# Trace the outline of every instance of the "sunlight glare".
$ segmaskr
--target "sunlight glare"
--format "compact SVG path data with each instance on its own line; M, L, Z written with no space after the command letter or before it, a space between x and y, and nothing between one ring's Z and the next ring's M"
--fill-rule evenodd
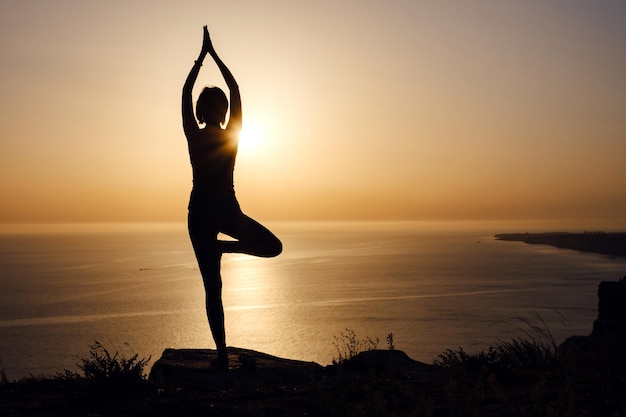
M258 151L262 146L265 136L265 130L263 125L255 119L245 119L242 129L239 135L239 150L246 153L253 153Z

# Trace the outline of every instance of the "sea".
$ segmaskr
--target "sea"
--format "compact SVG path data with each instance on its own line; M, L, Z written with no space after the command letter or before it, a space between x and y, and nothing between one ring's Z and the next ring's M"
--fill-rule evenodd
M517 337L535 337L539 333L558 343L570 336L590 334L597 312L597 289L600 281L616 281L626 275L626 259L537 245L496 240L493 234L537 230L491 222L277 222L267 224L283 240L284 250L279 257L267 259L227 253L222 260L223 294L228 345L291 359L331 364L351 334L359 340L379 340L378 347L400 349L416 360L431 363L449 349L476 352ZM150 367L166 348L214 348L205 313L203 286L184 223L138 224L17 225L0 228L0 369L9 380L55 375L67 370L78 371L77 365L96 342L121 355L150 358Z

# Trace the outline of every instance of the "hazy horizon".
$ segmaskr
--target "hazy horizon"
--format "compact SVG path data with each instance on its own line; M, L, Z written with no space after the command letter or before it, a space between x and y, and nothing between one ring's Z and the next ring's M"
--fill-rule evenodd
M4 94L0 98L0 223L184 222L191 183L191 169L180 118L180 98L183 81L200 49L203 24L207 24L218 52L234 73L242 93L245 131L235 170L235 189L243 211L262 221L283 220L554 221L582 228L626 228L626 77L626 3L617 1L502 2L495 0L468 2L351 1L206 3L198 1L62 2L5 2L0 5L0 86ZM206 61L196 84L224 86L216 66Z
M493 237L499 233L519 233L566 232L571 233L594 232L626 232L626 224L599 220L582 222L578 220L510 220L506 221L498 220L461 220L445 221L429 220L425 221L415 220L368 220L364 221L346 220L280 220L268 221L267 225L277 230L279 234L297 229L322 231L339 229L354 232L373 231L388 232L397 231L404 232L411 231L425 233L459 235L470 234L485 237ZM0 223L0 235L23 234L54 234L145 233L172 231L187 231L187 221L167 222L69 222L46 223L42 222L20 223Z

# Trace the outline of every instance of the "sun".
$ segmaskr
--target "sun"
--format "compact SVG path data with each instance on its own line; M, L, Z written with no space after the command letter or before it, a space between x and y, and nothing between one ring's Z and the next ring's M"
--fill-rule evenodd
M239 151L245 153L256 153L260 150L265 139L265 129L262 123L254 119L246 119L243 123L242 129L239 134Z

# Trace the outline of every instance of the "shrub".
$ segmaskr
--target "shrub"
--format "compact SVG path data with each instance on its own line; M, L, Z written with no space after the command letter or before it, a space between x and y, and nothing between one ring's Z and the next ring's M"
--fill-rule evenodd
M105 394L128 395L144 391L147 381L147 376L144 371L151 358L140 358L136 353L129 358L118 352L112 354L100 343L95 341L90 350L89 358L80 359L76 366L82 371L82 375L77 372L67 370L56 376L61 379L79 382L86 382L89 387Z

